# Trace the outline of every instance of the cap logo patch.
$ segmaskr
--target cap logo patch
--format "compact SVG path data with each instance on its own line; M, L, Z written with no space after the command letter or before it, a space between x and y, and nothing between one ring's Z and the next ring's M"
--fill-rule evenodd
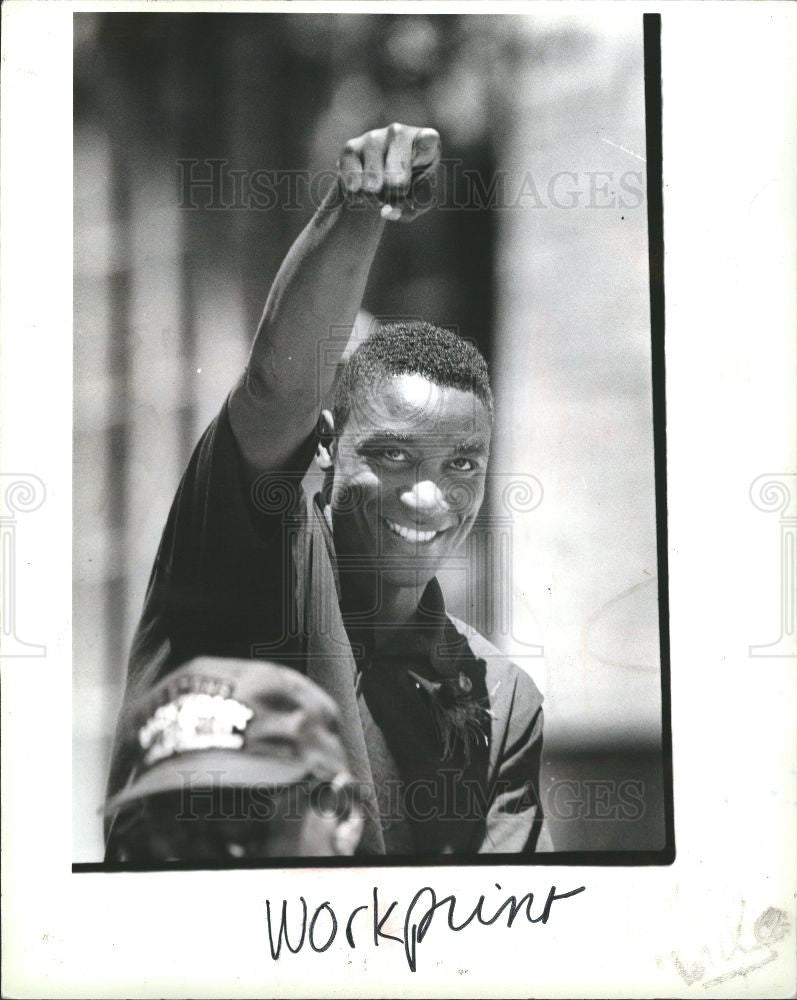
M194 691L180 694L173 700L157 708L154 714L138 731L139 744L145 752L144 763L147 767L170 756L190 751L209 749L240 749L243 745L246 726L254 713L248 706L231 698Z

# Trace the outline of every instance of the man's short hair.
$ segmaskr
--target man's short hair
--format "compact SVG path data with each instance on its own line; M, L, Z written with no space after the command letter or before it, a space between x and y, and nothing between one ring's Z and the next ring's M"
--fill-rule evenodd
M381 378L403 374L419 374L441 387L450 387L472 392L484 404L492 418L493 400L487 363L478 348L451 330L422 321L388 323L377 327L343 364L336 384L334 400L334 418L336 430L341 431L350 414L353 400L367 387L373 387Z

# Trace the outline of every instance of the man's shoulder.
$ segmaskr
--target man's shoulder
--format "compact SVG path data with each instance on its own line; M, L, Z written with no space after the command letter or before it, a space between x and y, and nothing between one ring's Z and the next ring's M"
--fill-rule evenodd
M492 703L497 699L510 699L514 702L519 700L526 710L541 707L543 700L543 695L528 672L517 665L510 657L503 653L474 627L447 612L449 621L460 635L466 640L473 655L485 662L486 684Z

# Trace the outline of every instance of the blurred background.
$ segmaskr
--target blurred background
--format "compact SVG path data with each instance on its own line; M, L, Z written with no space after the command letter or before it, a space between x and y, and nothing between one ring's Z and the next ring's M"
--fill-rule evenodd
M394 120L437 127L446 158L435 189L440 205L411 226L389 225L364 300L369 315L421 317L455 329L478 344L492 365L497 411L491 488L469 557L442 577L450 611L471 622L530 672L547 696L542 793L557 850L659 850L664 837L645 183L644 85L641 14L621 10L611 17L303 14L76 14L74 18L74 812L74 861L102 860L99 815L127 656L161 531L177 484L196 440L217 411L243 364L272 278L319 197L300 178L331 170L344 140ZM258 176L298 177L275 198L251 196Z

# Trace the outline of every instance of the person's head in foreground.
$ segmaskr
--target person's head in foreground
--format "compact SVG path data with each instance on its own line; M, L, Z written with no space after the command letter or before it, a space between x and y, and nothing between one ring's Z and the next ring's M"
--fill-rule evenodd
M107 803L105 813L114 817L109 837L108 861L138 863L165 861L219 861L250 858L352 855L362 832L362 818L339 733L337 706L319 687L295 670L265 662L200 658L176 670L142 698L130 713L127 737L135 747L137 764L125 788Z
M336 382L333 412L323 411L318 463L326 471L326 497L338 555L355 557L361 565L378 567L381 582L396 587L419 587L430 581L443 561L460 547L472 528L483 499L493 419L493 404L487 365L479 350L453 332L421 321L385 324L370 335L345 362Z

